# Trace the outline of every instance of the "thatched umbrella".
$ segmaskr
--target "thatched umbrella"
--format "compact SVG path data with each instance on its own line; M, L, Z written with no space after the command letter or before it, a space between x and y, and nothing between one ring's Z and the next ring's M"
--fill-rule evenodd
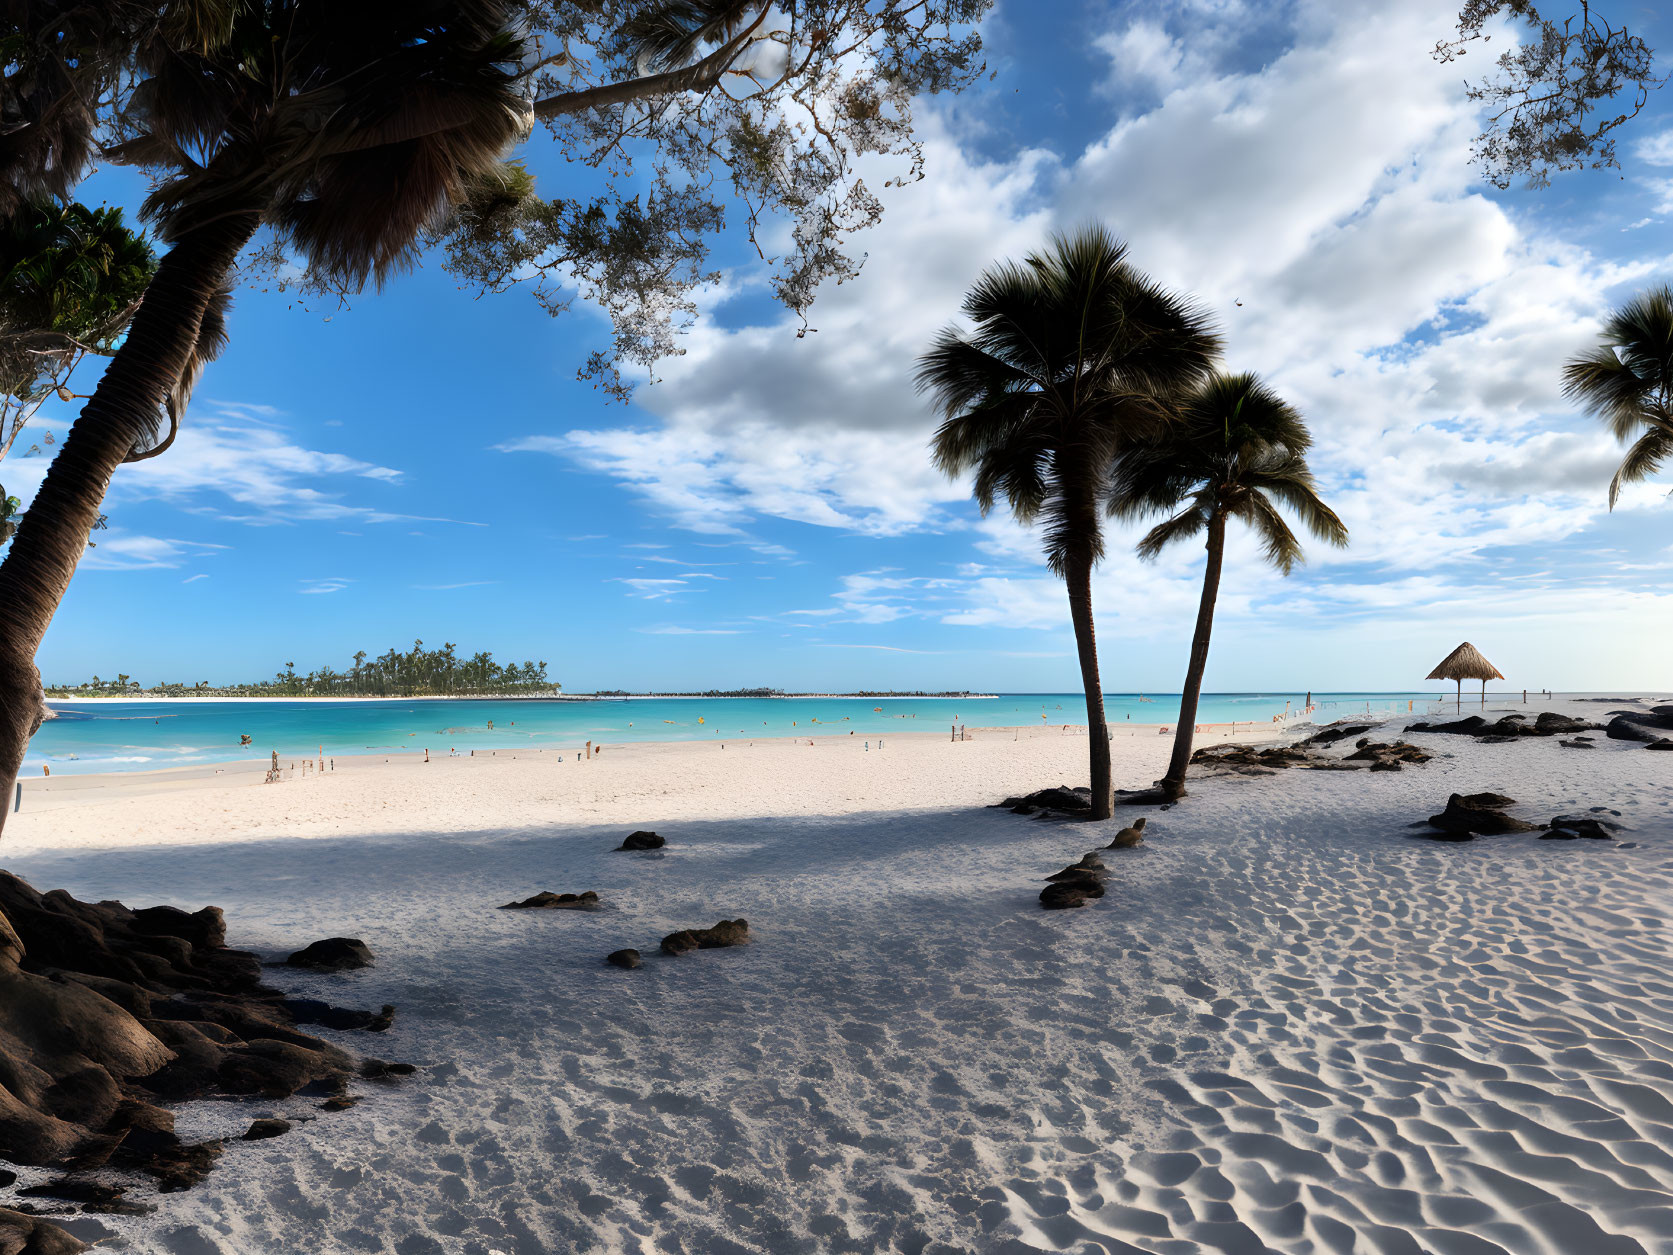
M1479 679L1482 683L1482 703L1485 707L1485 687L1488 680L1494 678L1505 678L1473 645L1466 641L1445 658L1429 675L1428 679L1453 679L1457 684L1457 708L1461 710L1461 685L1463 679Z

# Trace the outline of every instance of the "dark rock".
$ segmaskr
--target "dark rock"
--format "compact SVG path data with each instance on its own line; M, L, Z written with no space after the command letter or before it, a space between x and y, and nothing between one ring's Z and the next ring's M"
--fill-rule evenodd
M1041 891L1039 898L1042 908L1050 910L1080 907L1090 900L1104 896L1104 887L1097 877L1088 876L1080 879L1050 883Z
M1134 848L1142 844L1144 839L1144 830L1148 819L1142 816L1130 826L1120 830L1105 848L1112 849L1125 849Z
M335 937L313 942L302 950L292 953L285 961L286 965L324 971L340 971L364 968L372 965L374 961L372 953L362 941L353 938Z
M1673 739L1663 738L1662 739L1648 743L1645 748L1652 750L1661 750L1659 751L1673 750Z
M24 1188L18 1191L19 1196L58 1199L79 1203L105 1203L120 1199L126 1192L125 1187L108 1184L100 1181L71 1177L63 1177L37 1185Z
M1614 833L1620 831L1622 825L1592 816L1565 816L1554 817L1548 826L1551 834L1563 833L1590 839L1612 840Z
M397 1009L393 1004L386 1004L376 1013L358 1009L336 1007L319 1000L307 999L285 999L282 1004L297 1025L319 1025L333 1029L378 1032L385 1031L392 1026Z
M673 955L687 953L698 949L730 947L745 944L750 940L747 921L741 918L734 920L722 920L711 928L696 930L682 930L666 936L661 943L662 952Z
M1482 716L1473 715L1458 720L1435 724L1423 722L1412 723L1407 726L1407 732L1423 732L1468 735L1477 735L1490 725Z
M507 903L497 909L557 909L590 910L597 909L600 900L596 891L585 891L579 894L543 891L521 901Z
M1570 748L1595 748L1595 745L1590 738L1583 738L1563 739L1558 742L1560 746Z
M1063 881L1104 874L1106 869L1101 858L1095 850L1086 854L1075 864L1069 866L1047 877L1051 881Z
M636 949L628 948L613 952L606 957L606 962L614 966L628 970L636 969L642 966L642 958L640 952Z
M0 1209L0 1255L72 1255L88 1249L85 1244L50 1222L18 1210Z
M665 840L655 832L642 830L630 833L616 849L620 851L636 851L661 849L665 844Z
M1606 725L1605 734L1609 739L1626 740L1653 743L1664 738L1666 732L1673 729L1673 715L1667 712L1673 708L1658 707L1649 712L1620 712Z
M1090 788L1054 786L1039 790L1023 797L1008 798L1005 803L1014 813L1031 814L1040 811L1060 812L1075 815L1083 815L1091 810L1091 793Z
M1497 810L1516 804L1516 799L1500 794L1488 792L1457 796L1458 803L1465 808L1477 810Z
M1511 800L1497 801L1503 795L1491 794L1476 794L1467 798L1453 793L1444 812L1429 817L1430 826L1440 831L1455 834L1501 835L1511 833L1535 831L1537 826L1506 815L1494 807L1511 804Z
M1374 725L1368 724L1355 724L1353 725L1330 725L1298 743L1303 746L1319 746L1328 745L1352 737L1357 737L1371 730Z
M357 1096L347 1095L335 1095L319 1105L320 1110L333 1113L347 1110L358 1104L360 1100Z
M240 1140L249 1141L264 1140L280 1136L290 1131L293 1126L286 1119L268 1117L254 1120Z
M0 872L0 1161L69 1168L71 1187L82 1190L93 1170L146 1175L163 1191L188 1188L209 1172L221 1150L220 1142L183 1143L163 1102L251 1093L283 1097L308 1084L340 1084L357 1066L346 1052L299 1030L307 1021L371 1027L381 1018L300 999L292 1007L278 990L264 986L258 957L224 947L225 926L219 909L129 908L118 902L84 903L59 890L42 894L14 876ZM0 1255L77 1249L33 1225L25 1227L9 1212L0 1216ZM87 1197L81 1205L123 1212L135 1209L118 1196Z
M393 1063L373 1058L367 1058L361 1062L360 1075L366 1080L386 1080L392 1077L412 1075L417 1070L414 1064L397 1062Z
M1570 734L1598 729L1602 725L1548 711L1539 714L1535 722L1535 730L1544 735Z

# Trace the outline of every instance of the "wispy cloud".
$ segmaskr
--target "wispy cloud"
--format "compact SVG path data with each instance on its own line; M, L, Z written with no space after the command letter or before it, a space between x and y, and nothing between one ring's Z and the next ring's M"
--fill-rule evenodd
M142 570L176 568L231 548L225 545L135 534L113 529L108 532L99 534L99 538L82 559L81 567L92 570ZM208 578L201 574L191 577L195 579Z
M921 650L877 644L863 644L816 642L816 647L825 648L859 650L869 650L909 654L932 655L940 655L947 651L941 651Z
M655 635L733 635L742 634L742 629L696 628L674 625L646 627L634 629L641 633Z
M312 595L331 594L342 591L355 581L343 578L304 579L302 587L298 591L302 594Z

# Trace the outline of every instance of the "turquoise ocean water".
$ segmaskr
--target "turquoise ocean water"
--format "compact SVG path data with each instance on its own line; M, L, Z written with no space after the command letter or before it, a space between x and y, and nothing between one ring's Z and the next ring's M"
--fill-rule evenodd
M432 754L531 747L572 750L585 744L814 735L876 736L904 732L949 732L954 722L972 727L1085 723L1084 699L1078 694L1012 694L981 698L679 698L582 701L421 699L365 702L245 701L211 702L50 702L59 717L46 722L30 744L24 774L84 772L141 771L263 757L276 750L286 761L323 752L328 756L429 749ZM1305 693L1205 694L1198 722L1270 721L1273 715L1303 707ZM1319 723L1356 713L1404 711L1409 699L1420 712L1435 693L1314 694ZM1178 695L1115 694L1105 700L1111 724L1166 724L1177 718ZM249 747L239 746L243 733L252 737Z

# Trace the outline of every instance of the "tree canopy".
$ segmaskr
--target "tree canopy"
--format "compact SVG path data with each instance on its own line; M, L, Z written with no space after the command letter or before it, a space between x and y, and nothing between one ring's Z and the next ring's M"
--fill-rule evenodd
M120 209L93 209L75 204L29 203L0 223L0 460L9 452L29 418L43 399L64 390L70 375L86 354L109 355L119 340L156 268L156 260L148 243L124 224Z
M1437 43L1434 56L1444 63L1465 56L1472 47L1491 41L1489 25L1504 17L1525 26L1528 36L1494 61L1495 76L1466 84L1470 99L1487 106L1487 126L1474 143L1474 158L1491 182L1504 189L1519 177L1535 188L1548 185L1552 173L1582 168L1618 168L1615 131L1640 113L1664 80L1655 74L1653 52L1643 38L1611 23L1587 0L1579 0L1579 9L1559 21L1546 15L1530 0L1466 0L1460 12L1457 37Z
M919 177L922 153L911 128L914 97L964 87L984 70L976 24L993 0L486 0L474 6L411 0L401 7L408 59L457 40L461 9L473 13L479 50L505 59L508 89L522 101L521 143L542 127L572 172L546 188L515 158L478 175L455 212L425 224L451 271L486 289L528 282L542 306L556 314L579 296L602 306L614 323L613 346L592 354L583 371L616 395L626 395L621 365L647 366L677 350L677 334L695 316L694 290L714 277L709 249L735 203L753 247L772 268L774 295L804 318L820 282L857 273L848 238L878 220L882 208L870 179L905 181ZM383 5L349 6L306 0L0 0L0 58L8 90L0 105L0 217L30 197L66 195L89 166L105 160L137 165L163 184L147 206L152 217L175 211L167 190L188 162L197 176L228 158L228 102L240 92L277 91L285 106L261 138L277 151L310 136L315 169L332 134L343 135L342 101L275 61L260 32L311 23L345 49L363 41L355 26L384 20ZM268 279L315 294L352 292L367 271L309 248L314 241L294 214L271 220L253 258ZM186 107L200 123L183 143L159 143L149 121ZM369 191L365 183L335 188L314 178L308 198ZM409 109L403 121L415 146L429 134ZM448 30L424 28L430 11L447 14ZM412 258L375 257L376 275Z

